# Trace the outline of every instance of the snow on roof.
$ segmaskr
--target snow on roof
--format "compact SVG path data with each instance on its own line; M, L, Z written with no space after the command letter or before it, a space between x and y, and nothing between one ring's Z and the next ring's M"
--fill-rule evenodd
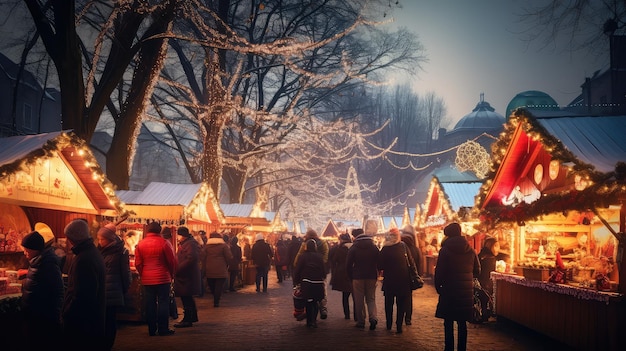
M63 132L57 132L47 133L34 135L16 136L4 138L0 138L0 165L6 165L22 159L28 156L32 152L42 148L47 142L56 138Z
M123 201L128 204L141 205L179 205L186 206L192 203L195 196L199 193L202 183L194 184L179 184L156 182L151 182L144 190L139 192L131 191L117 191L116 194Z
M253 210L253 204L220 204L221 209L226 217L250 217Z
M475 203L475 197L479 192L482 183L478 182L460 183L453 182L455 183L440 183L441 186L450 203L451 209L457 212L463 207L473 207Z

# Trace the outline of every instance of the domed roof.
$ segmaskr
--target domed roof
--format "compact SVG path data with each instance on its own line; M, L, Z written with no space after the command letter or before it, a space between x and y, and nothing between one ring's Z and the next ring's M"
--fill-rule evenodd
M501 128L505 122L505 118L498 113L494 112L495 110L488 102L484 101L484 94L481 94L479 103L476 106L471 112L460 119L454 127L453 131L473 129L482 130L489 130Z
M518 94L511 100L507 106L506 113L507 120L515 108L523 107L538 110L560 110L559 106L555 100L549 95L543 92L534 90L528 90L530 91L525 91Z

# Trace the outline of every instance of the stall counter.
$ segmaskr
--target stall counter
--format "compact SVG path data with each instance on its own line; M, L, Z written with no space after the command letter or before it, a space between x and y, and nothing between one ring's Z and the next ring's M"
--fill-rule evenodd
M626 333L619 329L626 323L626 303L623 294L576 287L575 286L530 280L518 275L491 272L491 278L494 282L494 307L498 319L503 318L517 323L578 349L597 350L626 350Z

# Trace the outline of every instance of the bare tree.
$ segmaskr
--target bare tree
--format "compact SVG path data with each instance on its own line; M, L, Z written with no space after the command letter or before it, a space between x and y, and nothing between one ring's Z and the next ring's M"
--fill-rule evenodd
M626 2L622 0L595 1L591 0L578 0L574 1L551 1L538 5L528 4L520 15L520 21L527 26L522 33L525 39L529 41L538 41L545 47L575 51L583 49L593 54L599 55L608 51L608 41L606 36L619 33L623 34L626 27ZM559 48L557 42L560 37L567 37L567 47Z

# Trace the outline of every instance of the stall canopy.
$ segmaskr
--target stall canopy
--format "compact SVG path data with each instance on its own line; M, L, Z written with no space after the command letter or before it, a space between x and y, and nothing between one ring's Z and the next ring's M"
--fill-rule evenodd
M86 143L69 130L42 134L0 138L0 201L10 204L71 212L102 215L115 217L124 214L125 210L116 195L112 184L108 181Z
M196 222L213 224L218 225L224 221L224 216L211 189L207 183L187 184L179 184L156 182L152 182L142 191L119 190L116 195L126 204L125 208L134 213L133 217L146 220L156 220L168 222L178 225L184 222L191 223Z
M265 217L265 213L252 204L219 204L224 214L224 228L243 229L250 231L265 232L272 232L272 227L270 221Z
M457 221L468 220L467 216L474 205L476 196L482 184L481 182L466 182L462 181L456 182L440 182L437 177L433 177L429 188L428 193L424 207L423 217L421 222L425 227L440 226L444 225L452 221Z
M504 221L521 223L551 213L559 213L570 210L586 211L618 204L626 197L626 143L624 135L626 128L626 116L574 116L538 117L523 109L518 109L513 114L500 138L494 144L494 152L492 156L492 172L479 191L476 201L482 221L488 224Z

